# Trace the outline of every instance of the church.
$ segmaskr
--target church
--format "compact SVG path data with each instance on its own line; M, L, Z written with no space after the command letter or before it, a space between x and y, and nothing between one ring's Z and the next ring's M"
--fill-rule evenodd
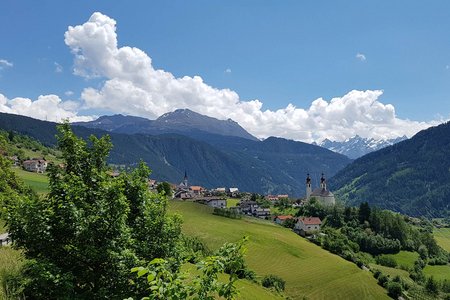
M335 203L335 199L334 195L331 191L327 190L326 180L323 173L322 172L322 176L320 180L321 182L319 187L313 190L312 189L311 179L309 174L307 174L306 183L306 200L308 201L312 198L316 198L318 202L324 205L334 205Z

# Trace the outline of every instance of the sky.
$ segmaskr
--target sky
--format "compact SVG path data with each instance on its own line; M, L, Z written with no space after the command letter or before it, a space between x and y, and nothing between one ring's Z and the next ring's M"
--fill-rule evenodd
M67 118L72 121L92 120L99 116L119 113L156 119L161 114L180 108L188 108L203 114L221 119L231 118L257 137L277 136L301 141L344 140L357 134L364 137L389 138L405 135L410 137L420 130L447 121L450 117L450 1L273 1L38 1L2 0L0 4L0 111L58 122Z

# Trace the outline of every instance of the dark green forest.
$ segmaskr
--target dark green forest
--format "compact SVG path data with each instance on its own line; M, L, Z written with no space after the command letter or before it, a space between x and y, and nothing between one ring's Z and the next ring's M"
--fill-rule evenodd
M330 181L330 187L335 193L339 199L350 205L367 201L372 205L400 212L414 216L440 217L449 215L450 211L450 122L420 132L410 139L359 158L339 172Z

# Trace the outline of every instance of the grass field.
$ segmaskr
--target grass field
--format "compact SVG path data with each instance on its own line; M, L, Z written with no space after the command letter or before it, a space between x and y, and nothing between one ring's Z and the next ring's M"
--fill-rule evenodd
M212 208L199 204L173 201L170 207L172 212L177 212L183 216L183 231L188 234L197 236L204 241L212 249L216 249L226 242L234 242L247 235L250 239L247 245L248 250L246 258L250 269L254 270L259 277L269 274L275 274L286 280L286 295L294 299L301 299L305 297L309 299L389 299L384 289L378 285L370 272L361 270L355 265L339 257L328 252L300 237L288 229L277 226L273 223L251 218L245 218L238 220L212 215ZM243 293L240 299L257 299L250 294L249 298L245 298Z
M419 258L419 254L415 252L405 251L400 251L400 252L396 254L392 254L382 255L392 257L396 261L398 266L402 266L408 268L412 267L414 266L414 262Z
M395 268L387 267L375 264L370 264L370 268L372 269L376 269L380 270L383 274L390 277L391 279L397 276L398 276L406 282L411 285L414 285L414 281L410 278L409 274L407 271Z
M450 253L450 228L441 228L433 230L434 236L439 246L440 246L447 251L449 251Z
M26 171L19 168L14 168L15 173L28 185L35 191L38 193L48 193L48 179L46 175Z
M6 285L5 279L6 279L8 275L15 274L19 271L23 263L23 257L21 253L17 250L15 250L8 246L0 247L0 299L8 299L5 290L9 288Z
M227 208L234 207L238 206L237 205L240 201L240 199L232 198L228 198L227 201Z
M427 276L432 276L437 280L443 280L445 279L450 280L450 265L434 265L436 266L427 265L423 270L424 274Z

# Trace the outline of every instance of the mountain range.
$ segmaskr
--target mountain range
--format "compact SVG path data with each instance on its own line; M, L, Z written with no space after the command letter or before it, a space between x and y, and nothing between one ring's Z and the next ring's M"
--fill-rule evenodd
M431 217L450 216L450 123L445 123L438 126L421 131L411 138L366 155L356 160L340 171L330 180L330 188L335 191L337 197L349 204L358 204L366 200L373 205L415 216L425 215Z
M274 137L261 141L247 133L234 121L222 121L200 115L188 110L180 110L161 116L158 122L140 118L116 115L111 117L103 117L93 122L73 125L74 132L85 139L92 134L98 136L109 134L114 147L111 152L109 162L118 165L134 165L142 159L153 169L152 178L179 184L186 170L190 183L208 188L221 187L238 187L241 191L255 192L263 194L288 194L294 197L302 196L305 192L304 180L308 172L318 178L321 171L330 177L352 161L345 156L314 145ZM0 113L0 128L30 136L49 146L56 145L56 123L42 121L23 116ZM228 124L224 130L218 124Z
M249 133L236 122L230 119L226 120L220 120L200 114L188 109L179 109L162 115L155 120L151 120L139 117L118 115L108 116L103 116L93 121L72 123L78 125L90 128L100 129L111 132L130 134L134 134L139 133L144 134L157 135L167 133L176 133L188 136L198 136L204 133L214 134L224 136L228 136L239 137L251 140L257 141L258 139Z
M342 142L328 140L327 138L317 145L328 149L335 152L345 155L351 159L355 159L365 155L371 152L379 150L386 147L397 143L407 139L406 136L399 137L394 139L382 139L364 138L357 135Z

